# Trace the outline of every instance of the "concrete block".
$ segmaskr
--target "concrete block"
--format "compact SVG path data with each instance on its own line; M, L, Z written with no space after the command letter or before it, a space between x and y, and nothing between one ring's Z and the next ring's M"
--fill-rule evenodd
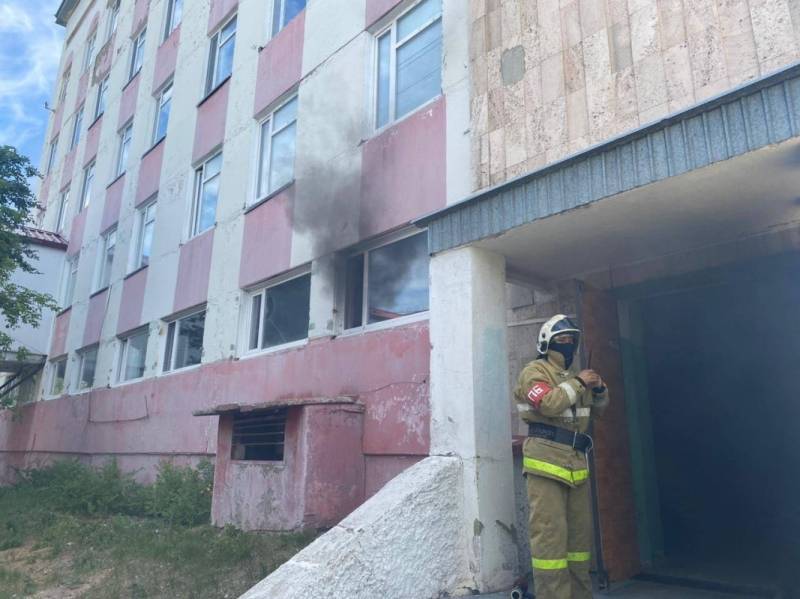
M486 14L487 40L487 49L492 50L502 47L502 15L499 9L495 9Z
M661 56L657 54L637 62L634 67L636 79L636 87L639 110L644 111L652 108L667 101L666 84L663 60Z
M637 62L655 54L660 52L658 22L658 14L657 5L652 2L647 2L640 9L630 15L631 37L631 48L633 61Z
M682 0L657 0L659 23L659 29L662 48L667 49L678 44L683 44L686 40L686 33L684 21L684 13Z
M505 0L501 6L501 24L503 40L503 48L509 48L515 46L521 43L522 31L521 8L521 0Z
M569 94L585 87L583 56L583 48L581 43L568 48L564 53L564 77L566 94Z
M754 39L751 30L724 36L723 41L727 70L731 85L735 85L759 75L759 63Z
M610 24L622 23L623 22L627 23L629 15L628 0L606 0L607 11L608 19Z
M669 110L673 112L694 102L694 90L688 44L683 43L667 49L663 54Z
M633 63L631 43L631 33L629 24L626 22L612 24L609 32L612 70L615 72L619 72L631 66Z
M591 86L594 80L601 78L607 78L611 73L611 53L609 45L609 40L608 31L603 29L590 36L585 38L583 42L583 57L586 83L587 87Z
M541 64L542 96L542 102L549 103L564 95L564 71L563 56L561 52L548 56Z
M580 43L582 36L580 16L578 0L571 0L565 4L562 4L560 11L561 24L562 30L562 43L564 47L570 47Z
M596 0L579 0L580 22L581 25L582 37L585 38L594 34L606 27L606 18L603 3Z
M586 90L584 88L568 95L566 99L567 136L570 141L588 135L588 118L586 96Z
M795 54L797 48L787 0L750 0L750 11L759 63L764 64L784 54ZM777 67L774 61L770 63L771 70Z
M493 176L505 170L505 131L502 127L493 131L489 135L489 140L490 162L489 161L490 172Z
M561 20L560 12L555 2L537 2L538 11L537 18L537 34L543 58L547 57L562 50Z
M691 60L694 86L698 89L722 78L726 75L725 61L719 24L715 14L714 7L704 0L685 0L687 36Z

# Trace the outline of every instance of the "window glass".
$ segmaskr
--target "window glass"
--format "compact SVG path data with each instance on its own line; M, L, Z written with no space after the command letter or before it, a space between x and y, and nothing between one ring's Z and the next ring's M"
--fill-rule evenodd
M235 47L235 37L237 20L235 16L218 33L213 36L211 43L208 74L206 89L207 93L218 86L221 82L231 75L233 59Z
M95 118L99 118L100 115L104 113L105 109L107 92L108 86L108 77L107 77L101 81L98 87L98 93L95 114Z
M387 33L380 38L378 44L378 72L377 95L377 126L380 127L384 125L389 121L390 115L390 75L391 34Z
M61 193L61 195L56 223L56 232L61 233L65 225L66 215L69 203L69 187Z
M103 235L103 252L101 258L100 270L97 287L98 290L107 287L110 281L116 242L116 228Z
M177 339L175 343L175 353L174 368L177 369L201 363L202 353L205 312L201 312L186 317L178 321L178 326Z
M116 173L117 177L124 173L126 169L132 134L132 124L128 124L120 133L120 143Z
M129 76L131 80L140 70L143 62L144 46L146 30L145 28L136 38L133 43Z
M368 324L428 310L428 259L426 234L422 233L370 251L368 255Z
M121 379L125 381L140 378L144 376L148 336L148 331L144 330L128 337L123 341L122 366Z
M438 17L441 13L441 0L425 0L408 12L397 21L397 39L401 44L409 34L413 33L432 20Z
M81 353L80 370L78 385L79 390L91 389L94 385L95 374L97 358L97 348L92 348Z
M51 172L54 165L57 152L58 136L55 136L51 142L47 165L46 173L48 174Z
M53 376L51 381L50 392L51 395L59 395L63 393L65 389L65 378L67 362L66 357L53 362Z
M62 291L62 307L66 308L71 305L73 301L78 268L79 255L77 254L71 258L67 258L64 268L63 275L63 282L61 287Z
M282 29L301 11L305 8L306 0L274 0L273 11L272 32L273 37Z
M116 0L110 7L110 11L107 30L106 39L110 38L112 34L116 31L118 20L119 9L120 5L120 1Z
M262 340L261 347L266 348L304 339L308 336L310 289L310 273L264 290L264 300L262 328Z
M167 17L165 33L165 38L169 36L172 31L180 24L182 17L182 10L183 0L168 0Z
M73 132L70 149L74 148L79 142L82 125L82 121L84 108L83 103L76 113L73 128Z
M198 234L214 226L216 219L216 208L219 192L220 171L222 163L222 154L219 153L204 164L197 172L197 187L193 220L193 235Z
M155 218L155 201L139 209L138 214L139 221L138 226L138 233L136 251L136 258L134 268L138 268L149 264L150 259Z
M81 199L81 210L85 209L90 204L91 200L95 166L94 161L84 170L84 178Z
M401 117L441 92L441 39L441 19L412 38L397 50L396 101L396 118Z
M250 329L248 345L248 349L252 350L258 348L259 344L259 334L261 315L261 309L263 294L261 293L252 297L250 320Z
M259 198L263 197L289 183L293 180L294 174L297 104L296 96L276 111L262 125L261 131L257 189Z
M86 49L85 53L83 69L86 70L91 66L91 63L94 56L94 49L96 37L96 34L93 33L87 41Z
M169 85L160 95L154 131L154 143L158 142L166 136L170 112L171 105L172 85Z
M364 268L364 264L365 254L359 254L348 259L346 267L346 280L347 298L345 314L345 328L361 327L363 323Z

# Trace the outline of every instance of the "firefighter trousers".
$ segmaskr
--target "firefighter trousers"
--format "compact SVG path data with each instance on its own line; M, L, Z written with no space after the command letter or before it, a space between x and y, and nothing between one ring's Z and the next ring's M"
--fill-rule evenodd
M526 473L529 508L529 530L535 591L537 599L592 599L590 574L592 531L590 497L590 485L587 481L574 488L551 479Z

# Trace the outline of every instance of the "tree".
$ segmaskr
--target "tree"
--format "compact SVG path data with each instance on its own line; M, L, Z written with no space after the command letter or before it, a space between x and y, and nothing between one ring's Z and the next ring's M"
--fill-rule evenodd
M4 318L7 329L13 329L23 325L38 326L43 309L57 309L57 304L49 294L37 292L13 283L10 278L18 269L27 273L39 274L31 263L38 255L21 234L22 227L32 223L32 212L37 206L36 198L30 188L28 181L31 177L40 176L27 157L19 154L13 146L0 146L0 315ZM13 340L7 333L0 331L0 352L6 353L12 350ZM18 359L23 359L25 350L21 347L18 351ZM0 398L0 407L4 399Z

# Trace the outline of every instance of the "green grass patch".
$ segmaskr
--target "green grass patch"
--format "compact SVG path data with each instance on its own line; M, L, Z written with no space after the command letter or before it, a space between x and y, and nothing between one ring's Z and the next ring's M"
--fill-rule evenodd
M0 490L0 598L28 595L38 590L58 588L81 588L81 596L90 599L133 597L207 598L236 597L260 580L314 539L317 533L246 533L230 527L218 529L208 525L213 474L209 464L196 469L162 465L155 483L144 487L122 472L113 463L96 470L68 460L40 470L24 472L18 485Z

